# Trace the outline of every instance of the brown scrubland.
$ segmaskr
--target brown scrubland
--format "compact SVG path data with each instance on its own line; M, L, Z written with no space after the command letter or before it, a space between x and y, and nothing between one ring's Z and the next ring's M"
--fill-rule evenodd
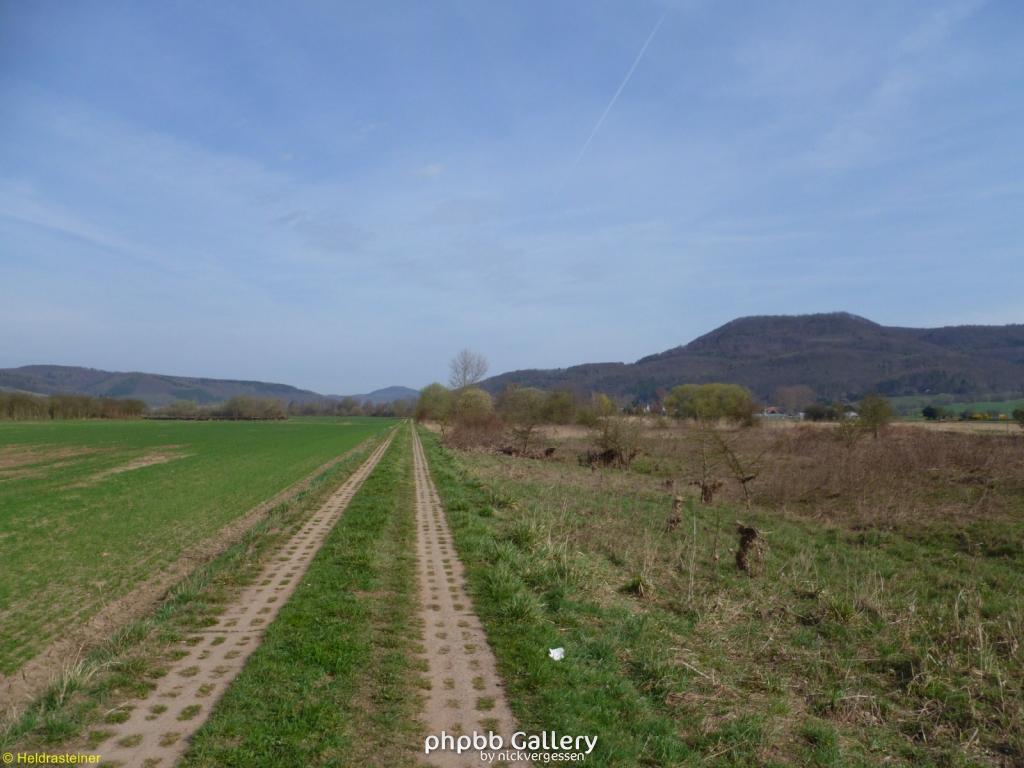
M535 601L539 636L546 624L562 627L564 643L606 644L616 649L600 673L632 684L652 709L643 727L672 730L676 737L648 736L634 754L659 750L707 765L1024 765L1024 491L1024 432L1015 425L971 430L960 424L894 424L882 401L873 424L862 416L831 423L755 420L630 416L586 402L584 418L557 425L508 410L499 397L495 408L471 424L460 422L457 408L432 427L492 505L473 528L490 531L502 569L519 573L524 592L517 601ZM556 717L526 691L535 718ZM557 589L542 573L559 574Z

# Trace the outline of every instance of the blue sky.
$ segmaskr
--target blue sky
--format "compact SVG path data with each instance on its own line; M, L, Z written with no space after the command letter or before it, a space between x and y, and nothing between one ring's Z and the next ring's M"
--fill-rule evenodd
M848 310L891 325L1024 322L1024 5L1016 0L907 2L309 2L277 3L0 0L0 324L0 367L45 362L130 370L281 381L332 393L443 379L453 352L466 345L487 354L493 371L635 358L680 344L739 315Z

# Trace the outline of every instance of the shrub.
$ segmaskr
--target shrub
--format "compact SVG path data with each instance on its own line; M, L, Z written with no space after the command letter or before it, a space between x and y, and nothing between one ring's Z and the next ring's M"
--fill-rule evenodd
M470 387L458 392L454 400L454 414L456 425L463 427L479 427L492 420L494 416L494 406L490 394L480 388Z
M593 393L589 404L577 411L577 424L594 429L599 429L602 419L610 417L617 413L618 409L613 400L603 393Z
M749 390L741 386L732 384L687 384L674 387L664 402L669 413L677 418L685 418L703 421L714 421L723 419L747 425L752 424L755 405L753 397Z
M503 394L499 401L499 410L501 415L510 426L514 439L519 445L519 450L525 453L529 447L530 440L536 429L544 421L545 395L541 390L534 388L522 388L511 386Z
M633 460L640 452L642 425L638 420L625 417L607 416L601 418L595 430L595 443L599 452L598 456L604 464L614 463L624 468L628 469Z
M422 389L414 411L416 421L434 421L444 424L448 422L452 414L454 395L444 385L435 382Z
M283 402L272 399L263 399L246 396L237 396L231 398L221 406L213 411L213 418L228 420L267 420L286 419L287 415Z
M572 393L565 391L553 391L546 393L543 411L544 420L549 423L564 424L572 423L575 417L576 406Z
M833 405L820 403L815 403L806 407L804 413L806 418L814 422L827 421L836 421L842 411Z
M869 394L861 400L858 420L864 429L872 431L875 437L879 436L880 430L890 424L894 416L893 410L888 399L878 394Z

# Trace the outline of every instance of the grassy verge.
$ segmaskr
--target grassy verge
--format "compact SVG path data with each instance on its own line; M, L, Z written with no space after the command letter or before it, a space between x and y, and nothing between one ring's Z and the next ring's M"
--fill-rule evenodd
M68 665L51 688L16 720L0 730L0 750L52 749L75 742L94 746L105 737L104 722L116 722L125 715L116 707L129 698L145 695L185 636L213 622L231 598L258 575L264 562L304 521L369 455L381 438L374 438L313 481L309 488L274 509L239 541L173 588L150 617L133 622L113 633L109 641L84 658Z
M958 546L954 521L945 534L914 537L886 529L852 529L769 510L692 505L672 524L671 494L628 482L628 474L476 454L451 455L428 433L423 439L475 600L509 688L512 707L525 727L599 736L590 765L847 766L1010 766L1024 758L1024 700L1020 683L1024 660L1019 635L1024 617L1024 563L1016 551L995 553ZM754 576L738 571L735 560L737 517L765 533L764 558L753 558ZM567 658L556 665L547 659L548 647L564 646Z
M587 764L599 766L678 765L692 752L677 733L675 723L644 684L623 674L623 664L642 664L650 650L643 619L624 609L606 608L581 596L574 586L582 575L572 552L539 536L540 531L516 516L514 500L494 493L463 470L431 433L421 433L431 470L451 525L455 543L466 569L468 584L508 688L511 705L523 728L532 732L553 729L561 733L599 736L599 742ZM548 648L567 647L567 659L557 664L548 659ZM618 642L624 633L633 636L625 648ZM631 661L623 658L624 649L635 655Z
M196 736L183 766L317 766L414 765L418 707L413 660L416 614L414 495L408 431L402 429L387 454L359 491L309 567L305 578L268 630L264 640Z

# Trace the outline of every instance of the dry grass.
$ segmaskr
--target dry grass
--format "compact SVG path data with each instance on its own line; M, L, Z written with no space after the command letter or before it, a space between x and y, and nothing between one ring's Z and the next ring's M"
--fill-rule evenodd
M686 743L701 754L695 764L944 765L1024 765L1024 646L1024 441L1019 434L977 434L898 426L878 438L841 435L834 425L721 430L709 435L681 424L645 430L644 451L629 470L579 468L575 455L594 446L586 432L562 431L549 461L465 452L460 458L504 512L481 519L494 527L496 540L516 545L523 579L551 611L542 615L558 626L586 627L564 642L615 644L622 674L637 684L676 724ZM737 569L738 522L758 530L763 548L749 574ZM701 504L695 482L704 474L722 480L711 504Z
M881 440L862 435L845 439L836 425L802 425L786 428L719 428L709 431L686 425L673 425L661 429L648 427L644 432L643 453L623 482L637 490L661 490L697 494L702 481L717 481L713 499L744 505L750 503L817 519L824 518L852 527L895 527L932 521L971 518L1000 518L1013 513L1013 500L1024 494L1024 438L1018 434L950 432L901 425L890 428ZM589 432L573 432L571 437L547 442L556 448L552 458L561 463L575 463L576 457L594 446Z
M925 430L905 427L893 428L882 440L864 439L850 445L821 430L794 430L784 433L736 437L740 451L747 454L759 450L765 451L765 468L754 486L758 503L780 508L794 505L812 514L829 516L850 525L889 527L943 519L948 520L1007 514L1024 489L1024 442L1018 436L986 435Z

